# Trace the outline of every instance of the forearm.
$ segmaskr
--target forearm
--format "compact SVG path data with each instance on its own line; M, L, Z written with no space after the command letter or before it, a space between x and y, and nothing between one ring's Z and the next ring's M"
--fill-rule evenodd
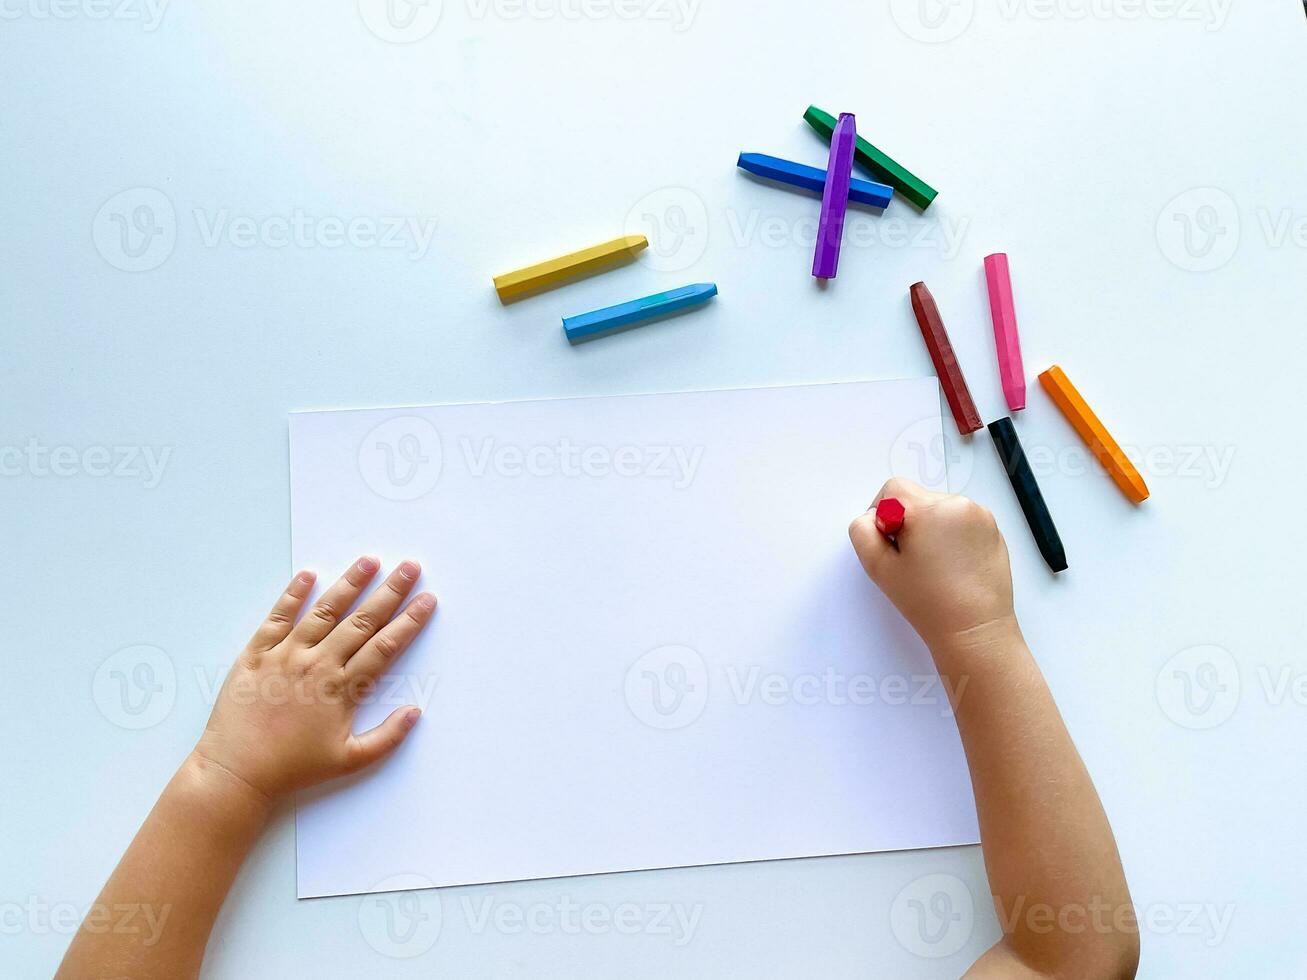
M932 651L941 673L959 693L955 714L970 767L990 888L1005 939L975 970L978 977L1004 959L1045 976L1132 977L1138 956L1138 936L1131 901L1112 831L1095 789L1029 649L1014 621L992 625Z
M238 870L268 819L270 801L237 777L192 755L172 778L97 899L64 958L57 978L129 976L136 980L197 976L212 925ZM114 928L120 910L136 908L136 929Z

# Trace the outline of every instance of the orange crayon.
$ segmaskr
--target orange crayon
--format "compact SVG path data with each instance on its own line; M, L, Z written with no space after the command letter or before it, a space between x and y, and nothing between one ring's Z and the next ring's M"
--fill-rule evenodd
M1122 491L1134 503L1139 503L1149 497L1150 493L1141 475L1059 366L1055 365L1039 375L1041 385Z

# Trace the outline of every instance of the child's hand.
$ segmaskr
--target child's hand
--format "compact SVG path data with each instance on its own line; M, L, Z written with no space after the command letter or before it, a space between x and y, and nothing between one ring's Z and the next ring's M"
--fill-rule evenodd
M416 562L404 562L351 615L347 614L380 567L377 558L360 558L296 623L315 576L303 571L293 579L228 674L205 731L192 755L202 768L218 767L271 800L295 790L363 769L399 746L420 715L418 707L399 707L374 729L355 736L351 729L358 702L370 694L377 679L431 619L437 601L426 592L414 598L399 616L395 615L421 573Z
M911 482L892 479L884 485L869 511L855 519L849 528L852 542L866 572L907 619L932 651L969 646L994 634L1013 634L1017 630L1007 549L991 513L964 497L930 492ZM897 537L898 550L876 529L874 505L884 497L895 497L906 507L905 523Z

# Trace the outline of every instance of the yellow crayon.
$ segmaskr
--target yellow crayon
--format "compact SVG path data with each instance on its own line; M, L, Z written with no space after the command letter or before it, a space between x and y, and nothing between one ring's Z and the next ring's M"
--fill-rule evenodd
M633 257L648 245L648 239L642 235L629 235L495 277L494 285L502 302L508 302L528 294L553 287L567 281L597 272L605 267Z

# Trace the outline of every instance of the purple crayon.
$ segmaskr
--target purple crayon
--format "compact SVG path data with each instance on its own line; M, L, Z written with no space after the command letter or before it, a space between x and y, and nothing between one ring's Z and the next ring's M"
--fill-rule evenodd
M823 194L812 274L816 278L831 279L836 278L856 142L856 123L854 114L842 113L832 135L828 167L828 174Z

